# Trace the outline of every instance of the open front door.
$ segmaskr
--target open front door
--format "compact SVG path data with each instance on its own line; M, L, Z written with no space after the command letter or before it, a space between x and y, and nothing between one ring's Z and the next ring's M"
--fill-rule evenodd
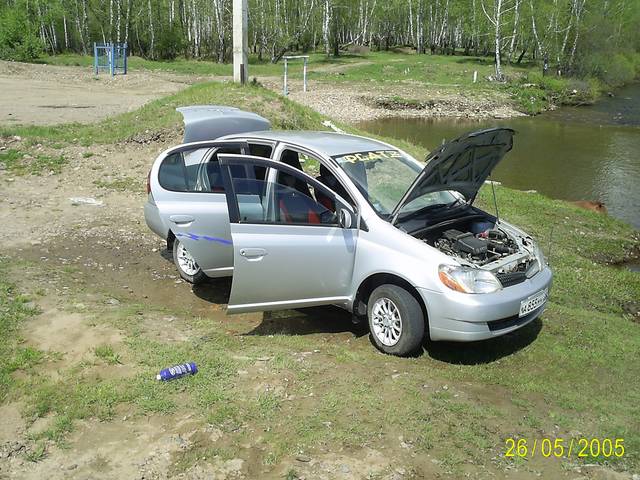
M346 303L349 298L358 234L356 214L347 202L315 179L292 167L275 161L240 155L219 155L227 200L234 254L234 272L228 311L232 313ZM254 170L252 180L235 175L239 166Z

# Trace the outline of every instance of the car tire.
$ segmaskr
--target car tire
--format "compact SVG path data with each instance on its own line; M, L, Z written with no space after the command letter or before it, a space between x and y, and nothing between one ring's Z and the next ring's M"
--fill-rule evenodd
M181 278L192 284L199 284L204 282L207 278L206 276L200 267L195 261L184 245L176 238L173 243L173 259Z
M425 332L425 320L423 310L414 296L402 287L391 284L385 284L376 288L370 296L367 307L367 314L371 338L376 347L384 353L400 356L405 356L415 352L422 343Z

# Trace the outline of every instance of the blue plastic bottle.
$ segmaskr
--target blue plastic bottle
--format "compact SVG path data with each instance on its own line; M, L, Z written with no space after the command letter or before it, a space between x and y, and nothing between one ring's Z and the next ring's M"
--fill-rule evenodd
M163 369L156 377L158 379L156 380L167 381L179 378L183 376L196 374L198 370L196 364L192 362L182 364Z

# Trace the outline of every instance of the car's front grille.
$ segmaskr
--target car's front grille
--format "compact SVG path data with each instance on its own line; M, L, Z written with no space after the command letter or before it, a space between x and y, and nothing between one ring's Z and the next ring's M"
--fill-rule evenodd
M522 282L526 279L526 273L518 271L519 272L497 273L496 277L503 287L507 287L512 286L518 284Z
M497 331L505 329L526 323L539 313L539 309L536 309L528 314L521 317L517 315L493 321L487 322L488 327L490 331Z

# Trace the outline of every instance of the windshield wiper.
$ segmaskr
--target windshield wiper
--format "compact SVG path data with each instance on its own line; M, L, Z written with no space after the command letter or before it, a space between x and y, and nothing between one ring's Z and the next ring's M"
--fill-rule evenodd
M463 204L467 203L462 200L464 199L457 197L454 201L450 202L447 206L449 207L453 207L458 204Z

